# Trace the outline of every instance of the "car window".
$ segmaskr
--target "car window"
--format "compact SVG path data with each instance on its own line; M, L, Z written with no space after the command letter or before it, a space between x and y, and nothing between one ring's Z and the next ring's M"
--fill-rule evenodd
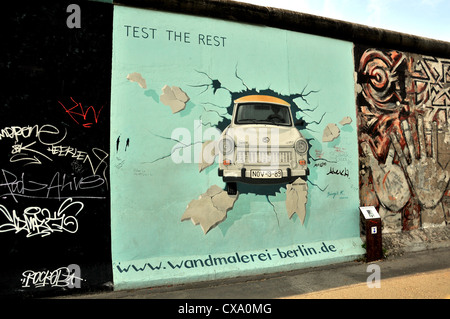
M263 103L246 103L244 104L239 104L236 111L235 124L267 124L289 126L291 125L291 118L289 113L290 111L288 107L280 105Z

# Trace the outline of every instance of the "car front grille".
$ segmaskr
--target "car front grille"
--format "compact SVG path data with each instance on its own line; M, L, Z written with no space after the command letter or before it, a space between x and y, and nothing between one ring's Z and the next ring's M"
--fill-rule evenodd
M289 163L292 159L292 152L290 151L259 152L257 151L238 151L236 161L237 163L252 164L259 164L282 163Z

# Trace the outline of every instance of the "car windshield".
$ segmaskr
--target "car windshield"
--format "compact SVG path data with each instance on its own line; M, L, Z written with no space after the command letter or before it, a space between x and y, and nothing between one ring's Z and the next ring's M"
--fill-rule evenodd
M290 111L288 107L282 105L263 103L247 103L243 104L239 104L236 111L235 124L268 124L275 125L290 126L291 122Z

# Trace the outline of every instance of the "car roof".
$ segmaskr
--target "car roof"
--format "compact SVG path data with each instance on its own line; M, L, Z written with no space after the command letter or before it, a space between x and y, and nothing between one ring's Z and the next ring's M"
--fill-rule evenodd
M288 106L290 106L290 104L283 100L279 98L271 96L265 95L248 95L243 97L242 97L233 101L236 103L243 103L256 102L265 103L278 104Z

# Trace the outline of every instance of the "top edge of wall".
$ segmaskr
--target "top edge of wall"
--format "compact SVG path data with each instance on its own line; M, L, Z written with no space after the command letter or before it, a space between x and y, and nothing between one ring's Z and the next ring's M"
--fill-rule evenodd
M113 4L193 15L208 17L231 21L261 25L338 39L352 42L356 44L389 49L393 49L444 57L450 57L450 42L427 38L414 35L376 28L354 23L271 7L267 7L227 0L112 0Z

